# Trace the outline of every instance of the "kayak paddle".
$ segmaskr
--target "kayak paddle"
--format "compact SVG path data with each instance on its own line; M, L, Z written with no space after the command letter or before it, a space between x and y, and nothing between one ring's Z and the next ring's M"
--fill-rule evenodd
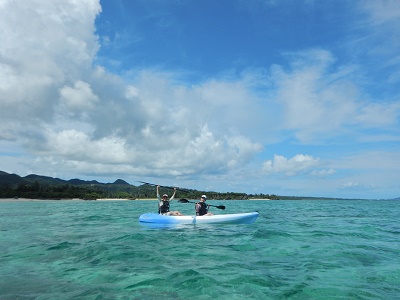
M136 181L141 183L153 186L158 186L164 188L172 189L173 191L175 188L170 186L164 186L156 184L155 184L141 181ZM176 189L177 190L178 190L189 193L191 191L184 189L176 188Z
M178 201L178 202L185 203L191 203L196 204L196 202L192 202L186 199L181 199L179 200ZM215 207L219 209L225 210L225 206L221 205L218 206L207 204L209 206Z

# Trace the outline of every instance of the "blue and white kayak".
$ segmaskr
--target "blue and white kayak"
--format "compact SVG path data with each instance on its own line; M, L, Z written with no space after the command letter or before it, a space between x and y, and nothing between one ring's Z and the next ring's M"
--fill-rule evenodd
M250 212L248 213L225 214L206 216L174 216L162 215L154 213L148 213L142 214L139 218L139 222L145 223L162 224L220 224L218 223L227 224L249 224L255 222L259 215L259 212Z

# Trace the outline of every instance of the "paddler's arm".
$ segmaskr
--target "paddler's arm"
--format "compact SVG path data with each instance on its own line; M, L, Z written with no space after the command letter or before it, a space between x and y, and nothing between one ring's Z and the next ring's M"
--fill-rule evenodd
M178 189L174 188L174 192L170 199L168 200L171 201L174 199L174 198L177 190Z
M161 199L159 192L159 185L157 185L157 199L160 203Z

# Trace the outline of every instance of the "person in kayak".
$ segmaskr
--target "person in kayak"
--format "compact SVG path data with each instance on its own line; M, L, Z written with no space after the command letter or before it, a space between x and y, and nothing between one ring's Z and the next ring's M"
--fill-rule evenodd
M159 191L159 185L157 185L157 199L159 204L158 207L158 213L164 215L183 216L183 214L178 211L170 211L170 200L171 202L174 198L176 193L176 188L174 188L174 192L170 199L168 199L168 195L166 194L163 195L161 199Z
M209 204L208 206L205 202L207 198L206 195L202 195L199 202L196 203L195 208L196 212L196 216L201 216L205 215L206 216L210 216L214 214L210 212L209 211Z

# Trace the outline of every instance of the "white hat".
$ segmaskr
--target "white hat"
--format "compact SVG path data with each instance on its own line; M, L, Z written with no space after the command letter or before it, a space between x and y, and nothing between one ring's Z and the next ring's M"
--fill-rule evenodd
M167 196L169 195L165 194L161 197L169 197Z
M206 195L202 195L201 198L207 199Z

